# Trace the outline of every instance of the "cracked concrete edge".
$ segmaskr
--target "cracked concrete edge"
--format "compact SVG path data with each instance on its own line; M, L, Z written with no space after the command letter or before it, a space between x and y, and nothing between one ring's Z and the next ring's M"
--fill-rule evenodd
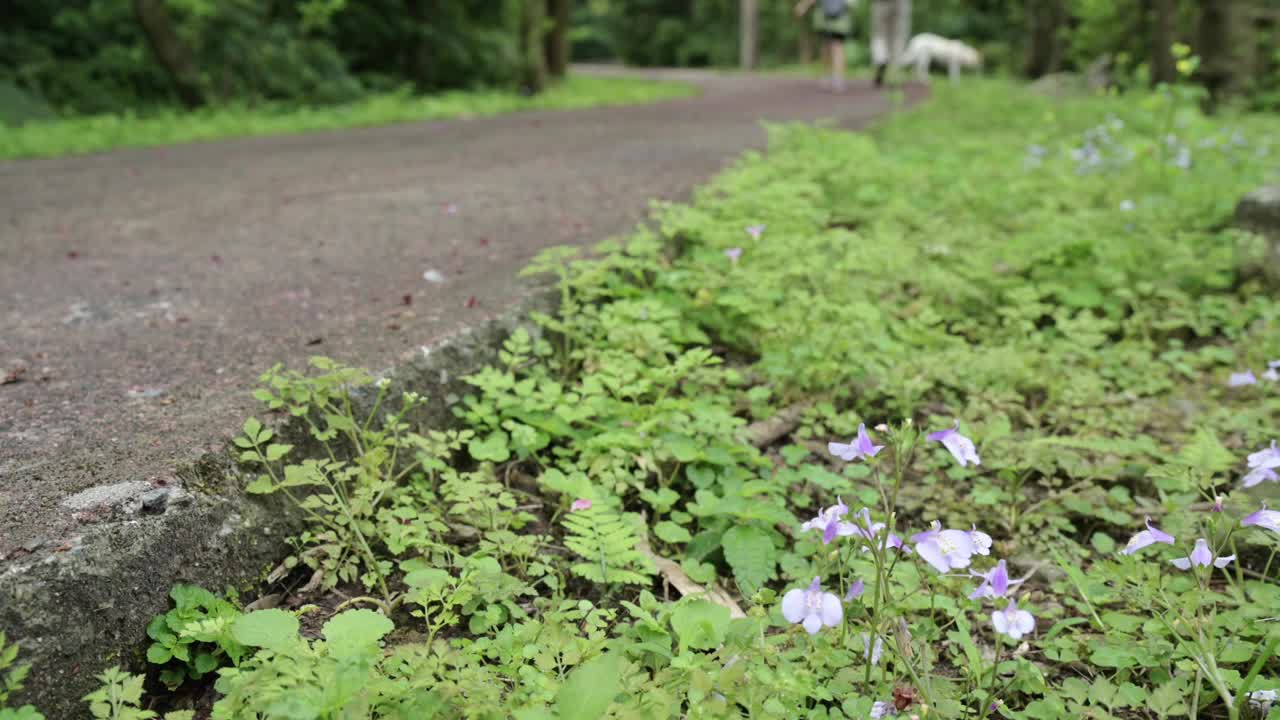
M1280 289L1280 185L1267 185L1252 191L1238 202L1235 212L1235 222L1238 227L1262 236L1266 239L1267 249L1261 267L1257 268L1273 288Z
M177 472L177 483L160 491L138 488L102 488L101 519L59 547L46 548L0 567L0 629L21 646L18 663L33 665L24 690L10 699L16 705L33 704L50 719L89 718L87 707L80 699L98 686L93 675L115 664L137 672L145 670L146 625L153 615L169 609L168 591L176 583L198 584L218 593L230 587L250 595L262 584L268 571L290 552L287 539L301 528L297 514L275 497L248 496L242 489L252 474L238 464L231 445L217 452L207 453ZM494 362L504 340L520 326L538 332L530 318L534 312L553 313L559 296L550 283L533 283L519 301L500 312L408 353L394 366L378 373L391 379L393 398L401 391L415 391L428 399L422 411L409 419L420 427L440 428L455 424L452 408L470 389L461 378ZM278 429L284 436L301 436L297 426Z

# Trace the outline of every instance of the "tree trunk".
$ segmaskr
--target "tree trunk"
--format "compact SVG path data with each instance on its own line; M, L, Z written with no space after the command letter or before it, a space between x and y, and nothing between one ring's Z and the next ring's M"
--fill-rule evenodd
M1027 28L1028 32L1027 53L1024 72L1028 77L1035 78L1057 71L1061 64L1063 49L1059 31L1066 20L1066 10L1063 0L1035 0L1027 5Z
M205 105L207 100L199 81L199 71L189 50L177 35L163 0L133 0L134 13L154 55L171 79L181 102L190 109Z
M566 76L571 56L569 33L572 20L573 0L547 0L547 10L554 22L546 36L545 43L546 64L548 73L553 77L560 78Z
M545 90L547 80L544 35L545 12L546 8L545 0L522 0L520 32L521 68L521 83L524 90L532 95Z
M1200 77L1209 94L1204 106L1206 112L1213 112L1232 80L1232 64L1230 9L1230 0L1199 0L1200 12L1199 43L1198 52L1201 59Z
M814 60L814 34L806 16L797 18L798 26L797 37L798 41L799 61L803 64L811 64Z
M1177 79L1176 63L1171 49L1176 40L1175 28L1176 14L1176 0L1148 0L1147 6L1150 11L1150 54L1151 80L1153 84L1166 83L1174 83Z
M413 21L412 46L408 49L409 63L409 75L413 80L415 88L420 92L426 92L435 88L430 67L432 57L428 31L431 15L431 6L435 0L409 0L409 14Z
M740 66L744 69L752 69L756 67L758 59L758 44L759 0L739 0L740 12Z

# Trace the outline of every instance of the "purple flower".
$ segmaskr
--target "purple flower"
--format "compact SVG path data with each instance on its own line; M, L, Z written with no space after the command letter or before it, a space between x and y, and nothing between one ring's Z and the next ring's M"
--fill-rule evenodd
M590 499L580 498L573 501L571 505L571 511L580 511L590 509L593 503Z
M1263 378L1271 382L1275 382L1280 381L1280 360L1267 362L1268 368L1262 375Z
M860 536L873 546L878 537L883 534L886 527L885 523L873 522L868 508L864 507L853 516L862 522L852 524L854 530L853 534ZM892 533L887 533L886 537L881 543L880 549L891 548L909 552L900 537Z
M892 701L876 701L872 707L869 716L870 720L879 720L885 717L898 715L897 709Z
M1188 557L1170 560L1171 564L1182 570L1189 570L1193 565L1203 567L1212 566L1223 569L1235 559L1235 555L1216 557L1210 550L1206 539L1200 538L1195 541L1195 547Z
M1153 544L1160 543L1173 545L1175 539L1152 524L1150 517L1145 520L1146 529L1135 534L1119 553L1123 555L1131 555L1140 550Z
M766 225L762 224L753 224L745 228L745 232L751 236L755 240L759 240L766 228Z
M849 603L862 595L865 589L865 583L859 579L850 585L845 595L843 600L845 603Z
M1228 387L1237 387L1253 385L1257 384L1257 379L1252 370L1248 370L1241 372L1235 372L1230 375L1228 382Z
M1280 476L1275 472L1275 468L1280 468L1280 451L1273 440L1268 448L1249 454L1247 459L1250 470L1243 478L1242 487L1249 488L1266 481L1274 482L1280 480Z
M1271 530L1276 532L1280 532L1280 511L1269 510L1264 502L1262 508L1241 520L1241 526L1253 526Z
M963 468L969 464L980 465L981 463L974 444L971 440L958 432L960 422L956 420L954 428L950 428L928 434L927 439L941 442L948 451L952 454Z
M1277 442L1272 440L1270 446L1247 456L1248 465L1251 469L1258 468L1280 468L1280 449L1277 448Z
M843 610L839 599L834 594L821 591L820 577L815 577L807 590L792 589L784 595L781 605L781 613L789 623L801 623L806 631L811 635L818 633L823 626L833 627L839 624L843 617Z
M972 524L971 529L968 533L969 538L974 548L974 553L982 555L989 555L992 542L992 538L987 534L976 529L976 524Z
M1210 509L1210 512L1219 513L1223 513L1225 498L1219 495L1215 495L1214 499L1214 503Z
M730 259L732 263L736 265L743 252L742 248L735 247L724 250L724 254Z
M822 530L822 541L824 545L829 544L838 536L850 536L858 533L858 528L851 523L841 521L840 518L849 512L849 509L838 496L836 505L820 510L819 515L812 520L804 522L801 526L801 531Z
M991 617L993 626L997 633L1008 636L1012 639L1017 640L1034 631L1036 621L1030 612L1018 609L1015 599L1011 599L1005 609L994 612Z
M1001 559L994 568L986 573L979 573L969 572L972 576L982 578L982 582L973 593L969 594L969 599L994 598L1002 598L1012 589L1023 581L1011 581L1008 574L1006 561Z
M977 552L969 532L955 529L941 529L940 523L935 520L928 531L914 535L911 539L916 543L915 551L938 571L944 573L953 569L969 567L971 555Z
M1265 467L1260 467L1252 470L1242 478L1242 488L1251 488L1265 481L1273 482L1280 481L1280 476L1273 469Z
M872 644L871 639L867 633L862 633L861 635L864 645L864 659L869 660L870 664L874 666L878 664L882 656L883 644L883 639L878 634L875 638L874 645Z
M857 438L848 444L829 442L828 449L830 453L849 463L859 458L870 458L875 456L883 449L884 445L874 445L865 429L865 424L859 424Z

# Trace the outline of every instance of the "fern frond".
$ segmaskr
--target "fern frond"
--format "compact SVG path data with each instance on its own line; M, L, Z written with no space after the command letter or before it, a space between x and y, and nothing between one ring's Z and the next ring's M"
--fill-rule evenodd
M635 524L629 517L597 502L592 507L567 514L562 522L567 532L564 542L567 548L585 561L570 566L574 573L593 582L610 583L643 584L648 582L647 576L656 572L650 559L638 551L640 537Z

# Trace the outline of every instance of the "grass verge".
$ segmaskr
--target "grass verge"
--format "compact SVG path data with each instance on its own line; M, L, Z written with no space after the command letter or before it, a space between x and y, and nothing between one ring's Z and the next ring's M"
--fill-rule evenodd
M104 151L123 147L165 145L235 137L296 133L442 119L481 117L528 110L588 108L598 106L640 104L696 95L696 89L686 84L626 78L602 78L572 76L541 94L530 98L506 91L453 91L423 97L406 94L384 94L344 106L307 108L231 107L192 112L171 111L147 116L107 115L33 123L13 128L0 127L0 158L43 157Z

